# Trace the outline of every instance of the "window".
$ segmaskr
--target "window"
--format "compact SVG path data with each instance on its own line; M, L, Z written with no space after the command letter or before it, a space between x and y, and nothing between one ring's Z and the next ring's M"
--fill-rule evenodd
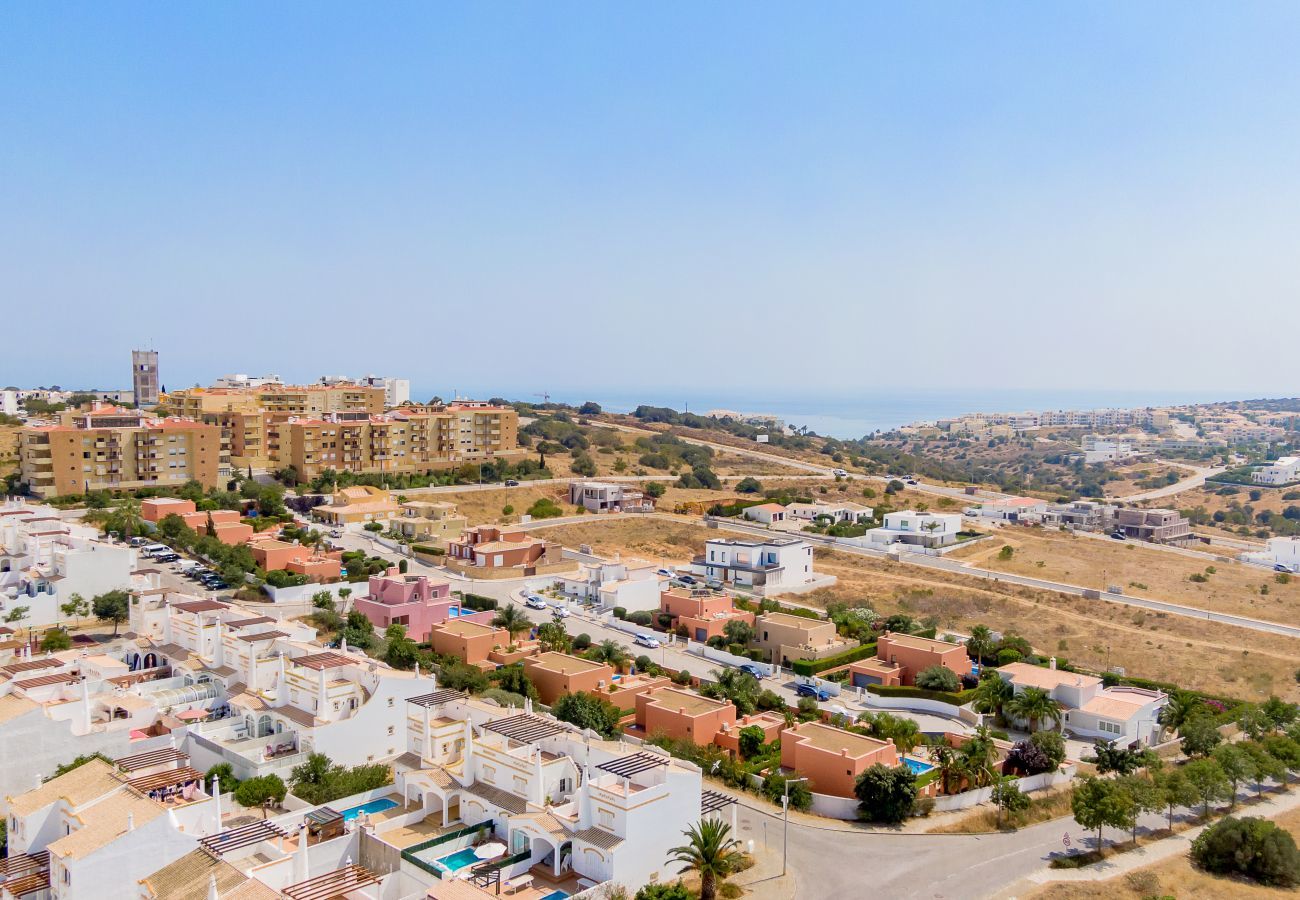
M612 830L614 825L614 815L612 811L603 809L598 809L598 823L600 827Z
M395 702L394 698L389 697L387 703L388 707L391 708L394 706Z
M391 737L394 733L394 726L388 726L387 729L387 734Z

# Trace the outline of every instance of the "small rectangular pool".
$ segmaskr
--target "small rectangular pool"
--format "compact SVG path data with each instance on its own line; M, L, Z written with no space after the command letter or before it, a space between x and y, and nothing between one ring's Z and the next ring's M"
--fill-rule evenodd
M397 807L400 803L390 798L384 797L353 807L339 811L345 821L352 821L362 814L373 814Z
M476 854L474 848L466 848L447 856L434 860L433 865L437 868L450 874L454 874L462 869L481 861Z
M558 889L538 899L541 900L566 900L570 895L564 891Z
M902 762L916 775L920 775L935 768L935 766L929 763L909 757L904 757Z

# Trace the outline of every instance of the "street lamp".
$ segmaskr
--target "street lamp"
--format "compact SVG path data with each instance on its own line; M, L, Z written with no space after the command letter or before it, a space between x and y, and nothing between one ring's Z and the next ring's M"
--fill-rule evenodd
M785 780L782 799L784 824L783 825L783 848L782 877L786 876L787 870L788 846L788 824L789 790L791 784L803 782L808 782L806 777Z

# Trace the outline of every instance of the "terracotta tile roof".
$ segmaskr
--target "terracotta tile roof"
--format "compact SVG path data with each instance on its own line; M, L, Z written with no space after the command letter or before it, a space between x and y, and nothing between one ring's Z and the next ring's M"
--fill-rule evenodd
M325 720L319 719L313 714L287 704L271 708L271 712L278 714L304 727L314 727L318 725L325 724Z
M1010 676L1010 680L1017 686L1030 686L1050 691L1060 686L1077 684L1088 687L1101 684L1101 679L1093 676L1042 667L1022 662L1016 662L999 667L997 671Z
M78 816L86 825L50 844L48 849L54 857L81 859L97 851L127 832L129 825L137 829L166 813L163 805L130 788L125 788L86 809Z
M616 835L598 828L587 828L573 833L571 838L575 841L580 841L607 850L616 849L624 840Z
M142 879L141 883L153 898L160 900L206 900L212 876L216 876L218 895L223 898L229 897L228 892L250 880L239 869L202 849L196 849Z
M479 798L496 807L513 815L521 814L526 811L527 805L524 799L494 786L480 782L476 782L471 785L464 787L463 791Z
M14 682L14 687L26 690L53 685L71 683L77 681L79 676L72 672L63 672Z
M230 605L213 600L202 599L197 600L170 604L172 609L194 614L214 611L228 609Z
M52 657L27 660L11 663L0 668L0 673L11 675L47 668L57 667L65 664L60 660Z
M10 813L25 817L64 798L75 809L122 787L127 779L114 766L100 759L93 759L79 767L50 780L34 790L9 798Z

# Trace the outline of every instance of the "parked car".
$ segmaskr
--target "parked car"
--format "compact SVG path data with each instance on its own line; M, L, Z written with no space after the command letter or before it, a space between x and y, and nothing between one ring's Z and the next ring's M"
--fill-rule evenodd
M905 483L909 485L913 485L914 486L919 484L918 480L914 478L908 478Z
M723 589L724 585L722 581L717 579L710 579L705 582L707 587L713 590L719 591Z
M1122 541L1127 539L1127 536L1122 532L1114 532L1109 535L1113 539Z
M661 646L659 640L652 635L645 633L639 633L634 636L633 644L653 649L657 649Z
M830 699L830 693L824 689L811 684L803 683L799 683L795 685L795 693L802 697L813 697L819 701L824 702Z
M698 583L697 579L689 575L680 575L677 579L685 585L694 585Z
M675 572L669 569L665 568L661 568L657 570L656 574L662 576L671 578L675 578Z
M129 542L129 546L134 547L140 547L144 545L148 542L147 538L136 536L138 537L132 537Z
M561 618L569 617L570 613L566 605L561 602L556 602L550 606L554 615Z
M546 610L548 606L545 600L541 597L535 594L525 596L525 605L529 608L537 610Z
M762 680L765 676L765 672L758 666L751 663L743 664L737 667L741 671L751 675L757 679Z
M836 468L832 470L832 475L839 477L845 477L849 474L847 471L841 468Z
M1274 571L1286 573L1292 573L1292 568L1284 564L1274 564Z
M506 487L516 487L520 485L520 481L513 479L509 479L504 482Z
M338 529L332 529L329 533L329 537L334 539L338 539L342 537L342 531Z

